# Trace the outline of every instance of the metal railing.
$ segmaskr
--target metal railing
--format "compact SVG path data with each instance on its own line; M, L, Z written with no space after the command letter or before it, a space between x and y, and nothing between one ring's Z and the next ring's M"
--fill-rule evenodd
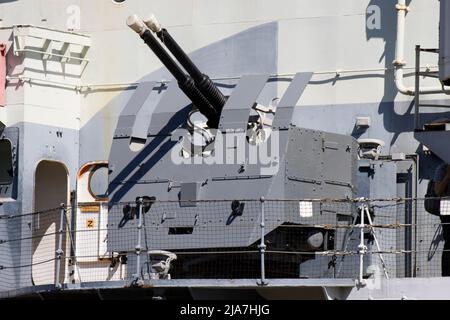
M204 201L185 203L140 199L135 203L109 204L59 208L28 214L0 215L0 291L15 290L32 286L51 285L57 290L86 283L122 281L131 286L141 286L147 281L186 279L254 279L255 286L265 286L273 279L354 279L360 286L372 278L439 277L450 271L450 237L450 218L435 216L425 211L424 199L394 199L296 200L276 200Z

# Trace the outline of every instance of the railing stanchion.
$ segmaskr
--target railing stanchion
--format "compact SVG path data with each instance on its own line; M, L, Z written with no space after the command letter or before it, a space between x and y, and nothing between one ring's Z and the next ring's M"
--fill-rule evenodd
M61 261L64 254L64 252L62 248L63 242L63 236L65 225L64 227L64 222L65 222L64 218L66 214L66 206L65 204L61 204L60 211L60 225L58 233L59 233L58 246L58 247L55 253L56 257L56 262L55 283L55 288L58 290L62 289L62 285L60 280L61 266Z
M263 196L260 200L261 204L261 222L260 226L261 230L261 242L259 246L260 253L261 269L261 277L260 281L257 285L264 286L268 284L268 283L265 272L265 255L267 247L265 243L265 199Z
M359 262L359 270L358 285L361 286L365 286L365 282L363 277L364 273L364 258L367 252L367 247L365 246L364 239L365 220L364 218L366 210L366 205L364 204L359 207L360 215L360 226L359 224L360 232L360 245L358 246Z
M137 244L135 249L136 257L136 273L134 276L134 285L139 286L143 285L142 284L141 269L141 265L142 243L142 239L143 217L143 202L144 202L143 198L139 198L137 201L138 213L139 217L138 218L138 235Z

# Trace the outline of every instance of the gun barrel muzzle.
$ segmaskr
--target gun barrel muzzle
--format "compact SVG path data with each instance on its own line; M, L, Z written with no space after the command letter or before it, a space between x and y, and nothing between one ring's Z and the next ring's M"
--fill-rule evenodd
M135 14L130 16L129 16L126 21L128 26L134 31L140 35L142 35L145 31L147 28L147 27L143 21Z
M213 128L218 128L218 121L219 117L215 109L203 95L196 85L193 79L185 73L166 51L162 46L155 38L144 22L136 15L133 15L127 18L127 23L130 28L140 35L143 40L175 78L177 81L180 88L199 110L204 115L209 119L208 125Z
M155 33L161 41L173 55L193 79L197 87L203 95L216 110L217 114L220 116L222 110L226 102L226 98L222 93L207 75L203 74L184 51L173 38L166 29L162 28L155 16L152 14L143 21L147 27Z

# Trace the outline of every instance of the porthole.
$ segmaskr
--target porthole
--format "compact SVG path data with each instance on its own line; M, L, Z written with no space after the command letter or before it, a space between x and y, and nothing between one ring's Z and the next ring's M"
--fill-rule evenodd
M101 165L103 166L99 166L91 172L89 180L89 184L88 188L92 196L98 200L101 199L106 199L107 197L108 181L108 177L109 171L107 166Z

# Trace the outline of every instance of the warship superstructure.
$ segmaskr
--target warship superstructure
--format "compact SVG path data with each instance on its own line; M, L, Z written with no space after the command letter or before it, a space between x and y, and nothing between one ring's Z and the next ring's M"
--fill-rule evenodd
M242 297L328 299L450 299L449 280L444 274L445 224L427 209L428 188L440 164L450 162L447 134L450 121L447 112L450 88L450 0L323 0L251 1L171 0L167 1L113 0L86 1L12 0L0 3L0 297L55 296L90 290L118 296L127 290L138 296L150 290L155 297L188 296L195 298ZM441 199L440 215L447 215L446 200Z

